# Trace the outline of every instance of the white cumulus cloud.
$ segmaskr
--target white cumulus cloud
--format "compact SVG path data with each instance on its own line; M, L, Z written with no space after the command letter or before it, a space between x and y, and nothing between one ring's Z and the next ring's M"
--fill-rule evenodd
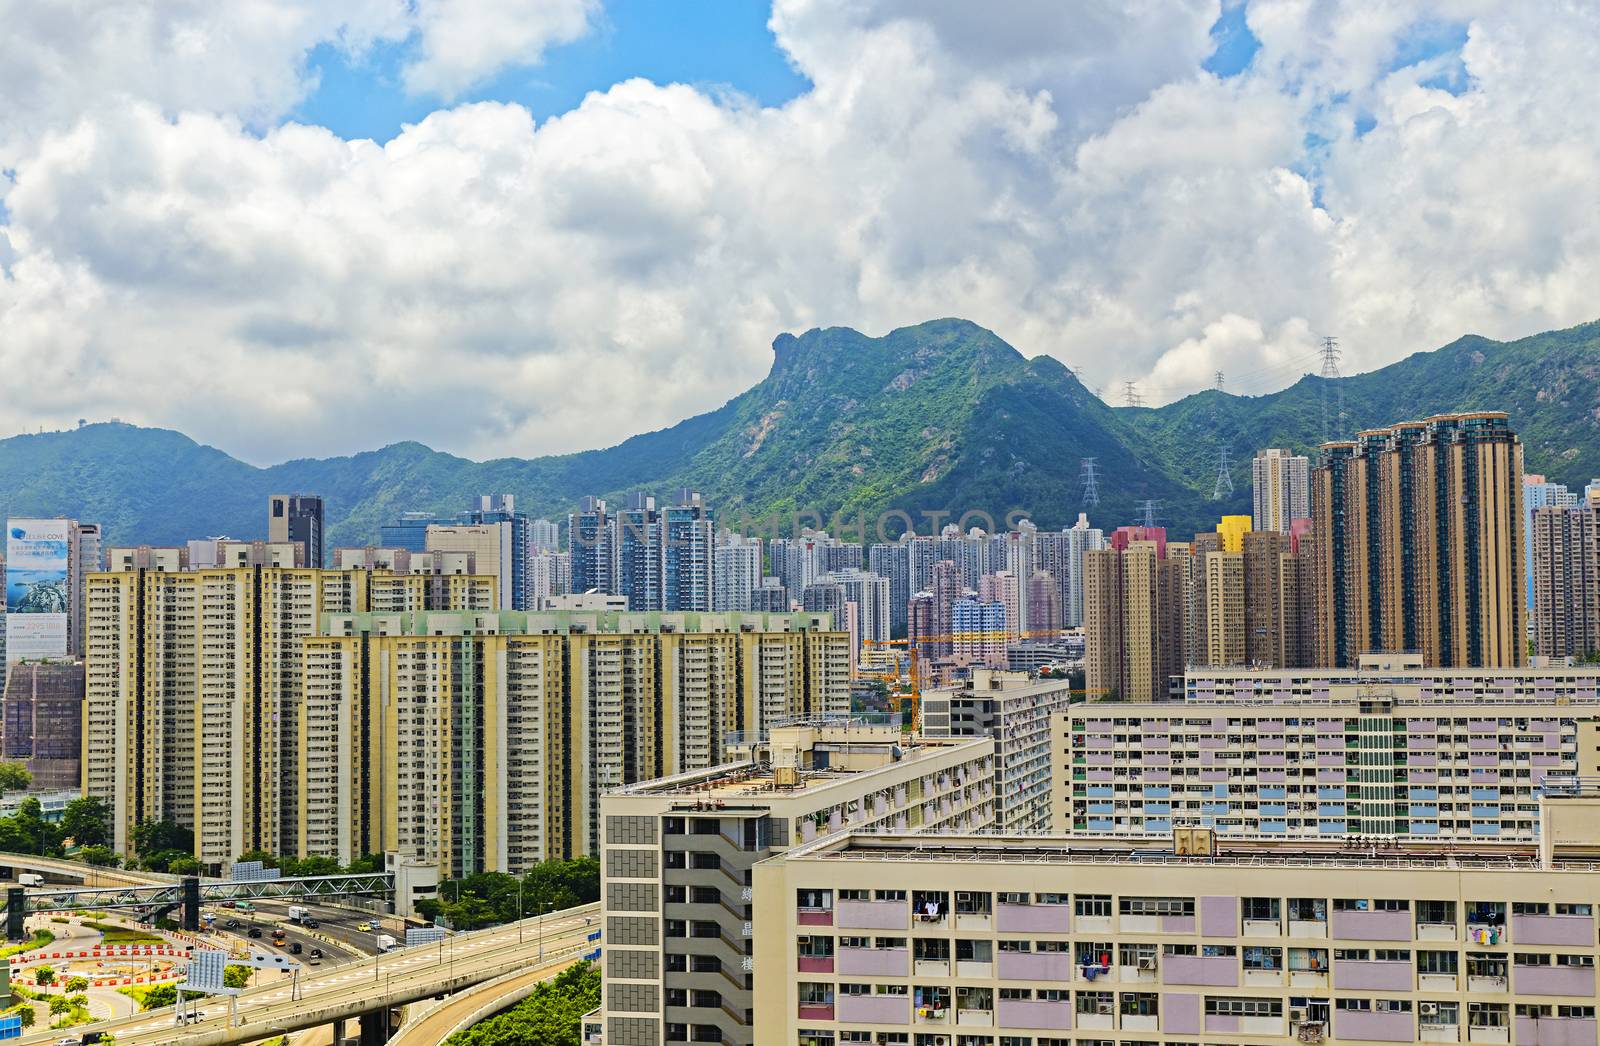
M1155 402L1207 385L1221 369L1231 390L1258 392L1290 382L1322 333L1339 334L1350 369L1374 366L1470 331L1504 337L1592 318L1600 272L1600 133L1597 13L1588 5L1251 1L1245 15L1262 47L1242 74L1221 80L1204 69L1219 4L1015 4L1000 12L953 0L776 0L775 39L811 87L780 107L680 84L622 81L541 124L516 104L445 106L381 145L282 120L313 87L305 56L321 43L359 55L376 42L405 47L404 87L446 98L585 32L603 15L587 0L316 4L0 3L14 30L0 38L0 94L30 103L0 107L0 363L11 391L0 397L0 431L109 415L179 428L256 461L351 451L409 437L470 456L531 455L607 444L719 404L763 375L778 331L844 323L872 331L957 314L989 326L1028 353L1053 353L1113 394L1131 379ZM1460 53L1409 55L1443 28L1466 36Z

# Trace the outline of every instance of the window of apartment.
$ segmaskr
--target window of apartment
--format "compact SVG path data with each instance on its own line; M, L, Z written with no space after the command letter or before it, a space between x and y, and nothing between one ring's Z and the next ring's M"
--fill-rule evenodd
M998 903L1012 905L1025 905L1029 903L1029 894L1025 892L1001 892L998 896Z
M1454 976L1458 973L1459 955L1454 951L1420 950L1417 953L1417 966L1419 974L1445 975Z
M1417 924L1442 924L1453 925L1456 920L1456 907L1454 901L1430 900L1419 900L1417 904Z
M907 900L907 894L905 890L895 889L880 889L875 891L875 896L878 901L892 901L903 902Z
M1191 898L1157 897L1125 897L1120 900L1119 909L1121 914L1127 916L1193 916L1195 909L1195 901Z
M1587 903L1557 902L1554 906L1556 915L1577 916L1592 916L1592 905Z
M1564 953L1556 955L1555 960L1557 966L1573 968L1592 968L1595 964L1593 954Z
M1205 1014L1212 1016L1268 1017L1282 1017L1283 1007L1282 999L1261 999L1226 997L1208 997L1205 1001Z
M999 992L999 998L1003 1001L1016 1001L1031 1000L1033 996L1033 990L1028 988L1000 987Z
M1111 897L1107 895L1091 895L1081 894L1074 897L1074 914L1079 917L1109 917L1112 913Z
M870 890L864 889L841 889L836 892L839 901L869 901L871 895Z
M874 994L882 996L904 996L908 994L908 986L904 984L892 984L878 983L874 985Z
M818 910L818 909L831 910L833 906L833 891L822 889L798 889L797 894L797 907L801 909Z
M1069 949L1069 942L1061 940L1039 940L1034 942L1035 950L1041 954L1050 953L1066 953Z
M1070 903L1070 896L1065 893L1042 892L1034 895L1034 903L1042 905L1065 905ZM1027 895L1015 895L1025 898Z
M998 943L998 948L1001 952L1022 953L1026 953L1031 951L1031 942L1027 940L1000 940Z
M1505 1028L1509 1023L1509 1009L1508 1004L1480 1002L1468 1002L1468 1028Z
M903 950L907 948L907 939L902 937L879 937L875 939L875 947L878 949L898 949Z
M800 957L813 958L825 958L832 957L834 953L834 939L829 936L799 936L797 940L797 952Z
M1371 951L1367 949L1334 949L1334 957L1336 961L1371 961Z
M851 1030L842 1030L839 1034L839 1038L841 1042L861 1043L870 1043L872 1040L872 1033L867 1031Z
M1594 1020L1596 1015L1596 1008L1591 1005L1558 1005L1556 1009L1556 1015L1561 1018L1574 1019Z
M1114 996L1112 992L1096 991L1078 991L1075 998L1075 1012L1082 1014L1088 1014L1111 1015L1114 1011Z
M1549 904L1542 902L1513 902L1511 906L1512 915L1536 916L1549 914Z
M831 1005L834 1001L834 992L831 984L823 982L799 982L797 986L799 994L799 1004L804 1005Z
M865 949L870 948L870 938L857 936L841 936L838 940L838 946L841 948L848 948Z
M1327 915L1327 903L1325 899L1319 898L1291 898L1288 902L1290 921L1296 921L1325 922Z
M1333 902L1333 911L1338 912L1365 912L1371 910L1371 903L1369 899L1361 898L1335 898Z
M1552 965L1553 956L1547 953L1516 953L1514 957L1514 963L1519 966L1540 967L1548 967Z
M1410 949L1388 949L1374 949L1374 961L1383 962L1410 962L1412 957Z
M872 994L872 984L862 982L841 982L838 987L838 995L843 996L866 996Z
M1280 916L1280 902L1278 898L1247 897L1241 899L1241 910L1243 919L1249 921L1277 921Z
M1283 948L1274 946L1268 947L1248 947L1244 948L1243 966L1244 970L1272 971L1281 970L1283 966Z

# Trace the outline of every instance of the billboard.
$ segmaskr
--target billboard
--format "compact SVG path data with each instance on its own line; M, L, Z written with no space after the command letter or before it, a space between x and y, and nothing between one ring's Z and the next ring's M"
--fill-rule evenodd
M67 617L69 609L69 551L72 523L67 520L12 519L7 522L6 545L6 663L27 659L67 655Z

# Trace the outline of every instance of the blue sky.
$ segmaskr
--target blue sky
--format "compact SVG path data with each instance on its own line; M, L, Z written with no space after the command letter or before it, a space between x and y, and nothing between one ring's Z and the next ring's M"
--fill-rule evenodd
M640 76L658 83L680 82L733 88L766 105L779 105L807 89L809 83L790 66L767 27L768 5L754 0L693 0L689 3L660 0L607 0L598 29L573 44L552 48L537 67L513 68L468 92L456 102L491 100L522 103L540 120L573 109L589 91L603 90L622 80ZM380 48L352 65L335 47L322 46L312 54L312 66L320 75L320 88L300 106L291 118L328 127L346 138L371 137L384 142L440 106L439 98L407 95L400 86L398 70L407 52L403 45Z

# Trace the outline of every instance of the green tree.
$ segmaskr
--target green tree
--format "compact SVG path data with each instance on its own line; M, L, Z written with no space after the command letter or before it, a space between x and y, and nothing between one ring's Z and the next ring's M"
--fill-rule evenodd
M224 986L230 988L243 988L247 986L252 972L250 968L240 965L230 964L225 967L224 974Z
M57 1016L69 1012L72 1008L71 1002L64 996L54 996L49 1001L49 1013L53 1016Z
M93 866L106 867L119 867L123 859L108 847L104 846L86 846L80 851L80 855L85 862Z
M55 980L55 973L54 969L48 966L42 966L35 969L35 979L37 984L42 985L52 985Z
M80 847L102 847L108 842L107 823L109 814L103 799L92 796L84 796L72 800L65 806L61 822L61 829L65 836L69 837Z
M181 856L169 860L167 868L168 872L177 875L189 876L198 875L201 870L200 862L191 856Z
M5 1011L9 1015L14 1015L20 1018L22 1027L27 1028L32 1027L36 1019L36 1014L31 1004L25 1001Z
M80 975L76 975L69 978L65 986L66 990L71 993L83 992L87 990L90 985L88 978Z
M281 867L279 858L275 855L261 850L250 850L242 853L236 858L235 863L244 863L259 861L267 868L276 869Z
M453 1035L445 1041L445 1046L578 1046L582 1016L599 1005L600 993L600 972L592 963L582 962L569 968L549 982L539 985L529 997L511 1008Z
M30 787L32 780L31 774L23 763L17 762L0 762L0 792L22 791Z
M151 986L140 999L141 1010L150 1010L175 1005L177 996L176 986L169 984Z
M192 830L168 821L148 819L133 827L133 850L143 857L168 851L177 851L183 854L192 854L194 850L194 839Z

